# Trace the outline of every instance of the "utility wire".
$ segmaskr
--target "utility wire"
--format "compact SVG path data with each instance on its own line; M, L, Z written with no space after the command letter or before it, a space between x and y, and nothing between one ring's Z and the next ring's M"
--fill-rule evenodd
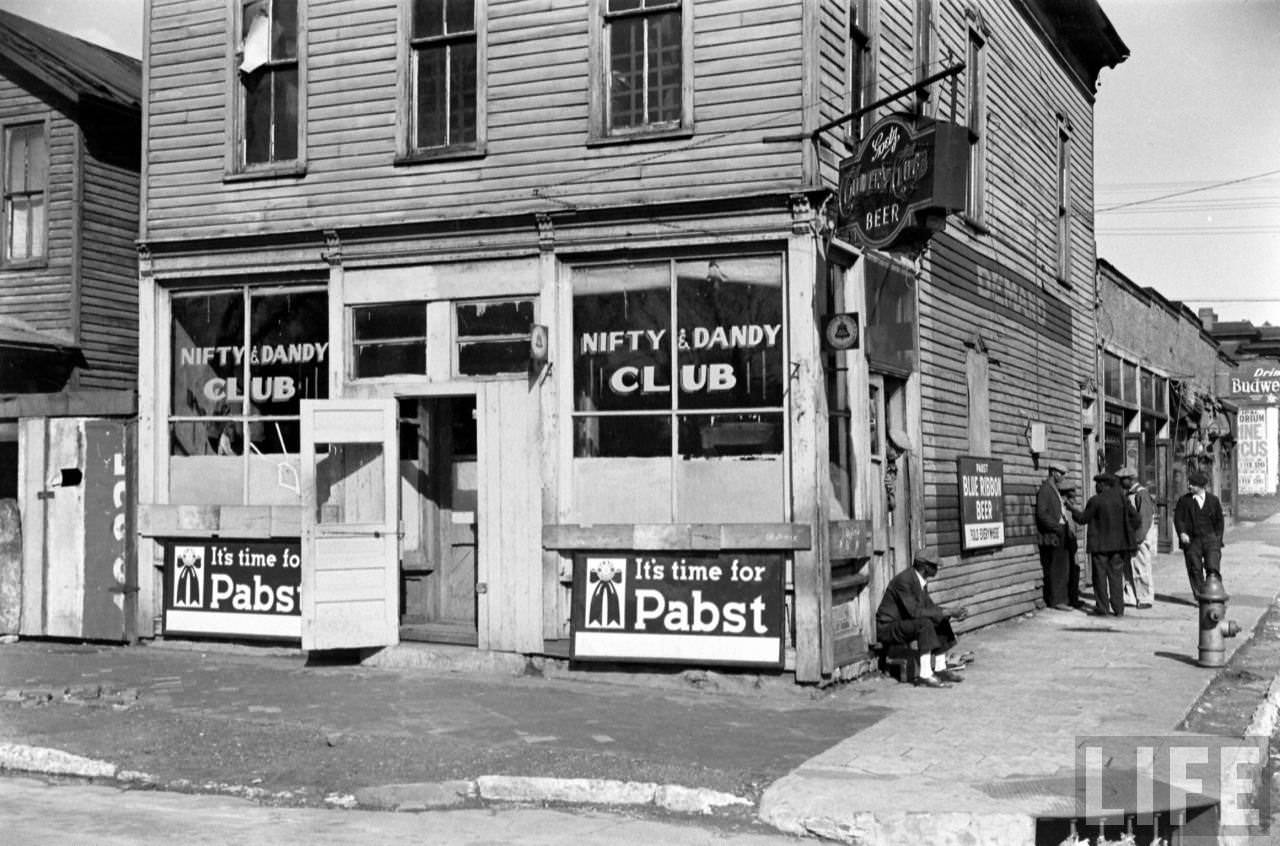
M1096 210L1095 214L1100 214L1134 206L1143 205L1190 194L1241 183L1280 174L1280 169L1231 180L1215 183L1197 188L1189 189L1142 200L1137 200L1101 209Z

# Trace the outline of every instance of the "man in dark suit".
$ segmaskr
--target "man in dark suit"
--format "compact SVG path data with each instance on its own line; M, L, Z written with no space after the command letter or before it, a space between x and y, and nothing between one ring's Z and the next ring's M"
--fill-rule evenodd
M880 643L906 644L917 641L919 656L919 673L915 685L931 687L949 687L951 683L962 681L963 677L947 668L946 653L957 642L950 620L964 620L968 613L964 607L950 610L936 604L929 595L926 584L938 574L939 561L933 553L923 551L915 557L912 568L898 573L890 582L876 611L877 637Z
M1043 577L1043 599L1046 607L1066 611L1071 610L1069 591L1069 561L1067 553L1066 520L1064 516L1063 501L1059 490L1065 475L1065 467L1060 463L1051 461L1048 465L1048 475L1036 493L1035 516L1038 538L1038 544Z
M1110 473L1101 473L1094 476L1098 492L1090 498L1083 510L1071 509L1074 521L1088 526L1087 551L1090 557L1095 604L1092 614L1122 616L1124 612L1124 578L1133 550L1137 547L1136 533L1139 523L1138 515L1119 487L1116 477Z
M1216 496L1207 490L1209 479L1206 473L1196 470L1188 475L1189 491L1177 501L1174 512L1174 525L1184 557L1193 596L1199 596L1209 571L1220 576L1221 551L1223 547L1224 517L1220 502Z

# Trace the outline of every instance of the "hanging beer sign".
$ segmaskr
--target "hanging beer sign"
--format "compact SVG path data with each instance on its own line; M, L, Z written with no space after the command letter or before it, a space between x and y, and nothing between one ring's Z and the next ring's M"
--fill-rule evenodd
M779 555L683 555L631 553L577 555L573 571L572 659L591 660L729 664L777 668L782 667L784 642L783 556Z
M967 129L947 122L920 121L912 115L891 115L878 122L863 139L857 154L840 162L838 203L841 233L851 241L870 248L886 248L913 237L928 236L927 218L930 212L941 215L963 208L968 154Z

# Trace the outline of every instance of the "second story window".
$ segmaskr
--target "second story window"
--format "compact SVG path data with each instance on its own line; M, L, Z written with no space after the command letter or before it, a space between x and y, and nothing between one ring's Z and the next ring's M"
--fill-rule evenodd
M966 123L970 149L966 199L964 213L969 222L979 227L985 227L986 163L986 125L987 95L986 40L983 30L976 26L969 29L966 71L967 107Z
M3 135L3 221L0 226L3 237L3 264L11 264L42 261L45 255L47 213L48 153L44 123L7 127Z
M916 0L916 12L914 36L914 47L915 81L920 82L937 71L937 24L934 0ZM937 99L933 97L933 85L919 90L917 100L920 113L929 116L935 116L938 108Z
M853 0L850 6L848 53L848 93L847 113L852 113L875 101L877 76L874 48L876 4L870 0ZM846 142L855 146L873 121L873 116L868 113L845 123Z
M305 90L304 70L301 58L305 53L299 14L300 0L237 0L237 30L236 72L238 97L233 171L276 170L282 163L292 168L301 163L300 154L303 104L299 93Z
M596 82L593 98L593 137L623 136L690 129L692 124L691 93L691 30L688 0L596 0L600 25L593 34L592 49L593 78Z
M1057 184L1057 278L1066 282L1070 277L1071 249L1071 171L1070 130L1066 121L1060 121L1058 128Z
M475 0L413 0L411 13L410 50L412 149L427 150L476 144L478 137L478 52Z

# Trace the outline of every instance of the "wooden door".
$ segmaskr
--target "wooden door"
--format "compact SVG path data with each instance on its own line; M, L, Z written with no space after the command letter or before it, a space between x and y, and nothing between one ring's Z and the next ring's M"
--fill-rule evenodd
M398 643L398 540L396 407L394 399L366 399L358 400L303 400L301 404L301 469L303 498L302 647L307 650L379 647Z
M411 428L417 433L411 499L403 503L407 525L415 526L414 553L404 555L403 573L402 636L412 639L474 644L477 640L477 581L478 489L476 422L476 404L474 396L420 398Z

